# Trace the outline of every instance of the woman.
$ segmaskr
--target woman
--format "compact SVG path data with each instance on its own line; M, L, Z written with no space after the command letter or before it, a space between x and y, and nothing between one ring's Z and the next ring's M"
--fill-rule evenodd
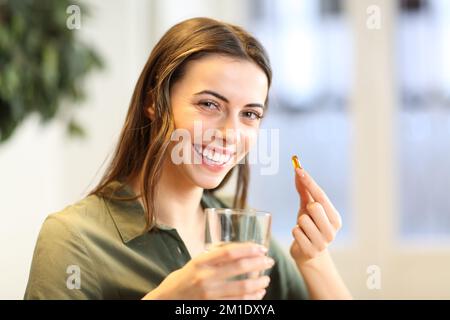
M115 154L99 185L84 199L47 218L43 225L36 245L25 298L30 299L142 299L302 299L351 298L349 293L338 274L326 249L341 225L339 214L324 193L304 169L296 169L296 188L301 199L297 224L292 231L294 239L290 252L295 264L272 239L268 250L255 244L231 244L204 253L204 207L227 207L214 193L229 180L233 171L237 169L237 186L234 201L227 205L238 208L245 207L249 175L247 153L255 141L261 120L267 110L267 100L271 79L269 60L261 44L240 27L206 18L194 18L175 25L163 36L153 50L138 80ZM229 280L234 276L255 271L265 271L256 279ZM188 133L177 142L174 133Z

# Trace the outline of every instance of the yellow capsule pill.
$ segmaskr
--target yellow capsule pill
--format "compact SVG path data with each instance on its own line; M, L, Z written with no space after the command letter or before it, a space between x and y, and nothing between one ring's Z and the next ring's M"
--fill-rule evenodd
M297 155L293 155L295 156L292 156L292 163L294 167L294 169L300 168L301 169L302 167L298 158Z

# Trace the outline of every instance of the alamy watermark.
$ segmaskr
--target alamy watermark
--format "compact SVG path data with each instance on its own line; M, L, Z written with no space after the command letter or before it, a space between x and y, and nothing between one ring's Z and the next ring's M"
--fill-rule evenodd
M69 30L77 30L81 28L81 10L79 6L77 5L71 5L66 8L66 12L68 16L66 20L66 25Z
M366 270L366 272L368 275L366 282L366 285L369 290L380 290L381 288L381 268L377 265L369 265Z
M370 30L377 30L381 29L381 9L379 6L375 5L371 5L367 7L366 12L367 16L366 23L366 27Z
M73 290L75 289L79 290L81 287L81 271L79 266L77 265L69 265L66 270L66 273L69 274L66 281L66 286L69 290Z

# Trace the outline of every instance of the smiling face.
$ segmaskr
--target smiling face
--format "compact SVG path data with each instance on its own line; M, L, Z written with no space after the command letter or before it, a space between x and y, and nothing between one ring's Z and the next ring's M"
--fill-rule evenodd
M217 187L226 175L248 152L251 146L255 143L261 119L265 111L265 103L268 91L268 79L263 70L253 62L221 55L213 54L202 58L188 62L183 77L173 84L170 93L170 98L174 119L175 129L189 133L190 140L183 139L183 158L192 160L175 165L172 157L172 167L194 184L205 189L211 189ZM174 141L169 149L173 150L176 144ZM171 158L171 151L167 154ZM185 157L188 152L189 157Z

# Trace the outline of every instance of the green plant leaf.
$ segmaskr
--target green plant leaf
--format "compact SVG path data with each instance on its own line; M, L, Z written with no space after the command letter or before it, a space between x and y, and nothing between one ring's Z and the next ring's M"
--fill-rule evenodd
M93 49L78 39L76 30L69 30L66 25L67 14L66 10L68 6L75 4L80 6L83 20L88 16L88 8L76 1L60 0L42 0L38 1L22 0L0 0L0 143L9 139L20 124L31 114L38 114L44 124L54 120L61 108L61 101L71 102L69 109L76 109L77 103L85 99L84 82L87 74L103 66L102 59ZM73 136L84 136L85 132L81 125L74 120L69 120L67 124L67 132Z

